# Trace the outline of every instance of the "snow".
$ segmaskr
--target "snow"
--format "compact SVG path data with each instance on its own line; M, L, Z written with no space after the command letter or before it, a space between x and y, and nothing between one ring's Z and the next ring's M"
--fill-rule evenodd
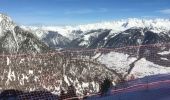
M24 85L26 80L28 80L29 77L23 74L21 74L22 78L20 80L20 85Z
M98 57L97 61L98 61L103 64L107 66L105 67L109 67L108 68L116 70L118 72L123 73L125 74L130 67L128 66L138 58L133 57L129 57L129 56L130 55L121 53L115 52L109 52L111 53L101 55L100 57L98 53L95 57L94 55L94 59ZM151 75L161 74L170 73L170 67L168 67L160 66L149 61L148 61L144 58L141 59L135 63L134 67L131 72L130 75L132 74L139 78L146 76ZM163 58L160 59L167 60L169 59ZM168 52L163 52L163 54L165 54Z
M40 52L42 50L37 46L39 45L33 45L36 50L36 51Z
M23 28L27 30L31 30L36 32L34 33L37 34L40 38L43 34L43 31L45 35L47 31L52 31L57 32L62 35L68 38L71 38L73 34L72 32L78 30L84 31L83 32L83 33L87 32L91 30L106 29L112 29L111 34L119 32L124 31L130 28L150 28L150 30L157 33L164 32L164 31L166 32L170 30L170 19L144 19L130 18L128 19L120 20L104 22L95 23L82 25L72 26L43 26L39 27L33 26L20 26Z
M170 49L169 51L164 51L157 54L163 55L167 55L170 54Z
M16 35L14 31L15 26L16 26L13 22L11 18L3 14L0 14L0 37L4 36L5 34L4 33L8 31L12 33L13 37L14 38L9 38L7 42L8 42L6 46L6 48L10 48L14 47L17 48L18 46L17 40ZM15 43L12 41L10 40L14 39L15 41ZM13 45L16 44L17 46Z
M2 29L0 25L0 35L2 33ZM3 19L2 16L1 18L0 16L0 23Z
M64 75L64 80L69 86L70 84L70 83L66 75Z
M69 37L70 33L71 34L73 30L73 28L66 27L54 26L44 26L40 27L30 26L20 26L24 29L30 31L34 31L35 34L40 38L42 38L44 34L48 34L48 31L52 31L60 33L62 36Z
M10 63L10 60L7 56L7 65L11 64Z
M100 56L97 60L103 64L104 64L109 68L116 70L123 73L128 70L129 66L129 64L130 64L136 60L138 58L133 57L129 57L129 55L121 53L115 52L111 52L105 55Z
M33 75L33 70L29 70L29 74L32 75Z
M91 35L89 33L88 35L84 35L84 40L88 41Z
M24 58L20 60L19 64L24 63L25 59Z
M83 87L88 87L89 85L89 83L84 83L83 81L82 86Z
M142 44L142 40L141 39L137 39L137 43L140 44Z
M0 37L2 33L2 29L0 25Z
M10 81L15 81L16 79L14 71L12 71L10 66L9 65L9 69L7 77L6 85L9 85Z
M121 34L130 34L128 33L122 32L124 33Z
M100 32L93 32L95 33L87 34L83 35L84 42L83 40L79 45L81 46L88 45L90 41L90 37L97 37Z
M83 46L88 45L88 42L86 41L82 41L79 45L79 46Z
M3 19L2 16L1 18L0 16L0 23Z
M169 67L165 67L157 65L151 62L146 60L146 59L143 58L137 62L136 63L134 68L131 73L132 74L133 74L139 78L146 76L160 74L165 74L170 73L170 68Z
M167 60L168 61L170 59L164 58L160 58L163 60Z

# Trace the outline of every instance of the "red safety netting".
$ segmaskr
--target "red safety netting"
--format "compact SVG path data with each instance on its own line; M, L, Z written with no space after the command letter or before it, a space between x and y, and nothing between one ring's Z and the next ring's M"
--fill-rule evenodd
M94 67L91 69L87 68L88 72L89 76L83 76L88 78L82 79L84 81L88 80L89 77L93 77L93 74L97 75L93 78L89 80L96 79L96 85L103 80L99 80L96 76L100 75L102 72L97 72L92 74L88 71L93 70L98 70L98 66L104 66L100 62L96 60L98 58L94 58L95 55L100 54L106 54L110 52L115 52L127 54L140 59L140 58L144 57L150 61L163 66L167 67L167 65L170 65L170 61L164 60L159 57L162 56L170 60L170 54L163 55L159 55L159 53L165 51L169 51L170 47L170 43L165 43L163 44L154 44L135 46L130 46L118 48L111 48L89 49L70 49L53 52L46 53L40 54L4 54L0 55L0 90L2 91L6 90L13 89L21 91L24 91L24 94L22 93L19 94L18 98L25 100L32 98L38 98L42 99L47 97L51 100L58 98L51 93L62 95L61 93L62 88L65 87L64 90L68 90L68 93L63 92L63 98L69 100L69 98L83 98L87 96L97 95L98 90L93 89L93 91L89 93L88 89L82 88L81 92L86 91L88 95L82 96L83 92L76 96L75 92L77 88L73 87L69 90L69 86L70 84L66 84L65 75L69 76L69 75L73 76L73 80L77 81L81 81L81 78L74 79L74 75L74 71L80 70L76 67L81 65L86 66L81 70L85 69L89 65ZM123 78L127 75L122 76L115 72L114 74L119 78ZM139 83L137 87L141 88L146 86L146 84L140 84ZM107 75L112 75L114 71L110 72L107 68ZM127 89L123 88L123 90L128 90L134 87L128 87ZM113 92L118 92L123 91L121 90L113 90ZM105 71L106 66L99 70L102 70ZM128 71L130 72L133 68L131 66ZM73 72L67 71L72 68ZM113 81L113 79L116 76L110 77ZM98 77L104 78L102 77L106 77L102 75ZM40 91L38 92L31 92L29 91ZM95 88L99 88L98 84ZM44 90L48 91L50 92L44 92ZM81 75L84 72L82 70ZM75 83L70 81L69 83ZM149 86L153 86L151 83ZM67 94L71 92L73 94ZM154 85L156 84L158 83L154 83Z

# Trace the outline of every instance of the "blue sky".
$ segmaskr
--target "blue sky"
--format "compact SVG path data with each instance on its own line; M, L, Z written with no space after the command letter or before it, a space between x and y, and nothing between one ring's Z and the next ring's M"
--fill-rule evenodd
M82 24L98 22L102 21L106 21L122 19L131 18L169 18L170 16L170 0L0 0L0 12L7 14L12 17L12 18L15 22L19 24L30 25L42 25L40 24L49 25L69 25Z

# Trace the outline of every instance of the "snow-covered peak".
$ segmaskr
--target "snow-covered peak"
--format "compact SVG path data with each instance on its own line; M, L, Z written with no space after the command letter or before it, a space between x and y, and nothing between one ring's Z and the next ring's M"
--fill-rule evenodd
M132 18L128 18L130 19L118 20L119 21L104 22L92 24L82 25L76 26L77 29L84 31L92 30L93 28L93 30L96 29L111 29L115 32L123 31L127 29L135 27L140 28L146 28L146 27L154 29L163 29L170 30L170 20L168 19L142 19Z
M170 29L170 19L142 19L132 18L128 18L130 19L116 20L117 21L101 22L97 23L89 24L74 26L43 26L39 27L33 26L21 26L25 29L35 31L40 31L36 33L42 33L42 29L44 31L56 31L62 35L67 37L69 38L73 31L79 30L83 32L87 32L92 30L103 29L112 29L112 32L110 33L114 33L124 31L130 28L147 28L154 32L160 33L161 32L169 31Z
M4 14L1 14L0 12L0 22L4 19L10 21L12 21L12 19L8 16Z
M44 36L44 35L48 34L48 30L49 31L57 32L66 37L70 37L68 36L73 32L71 31L76 30L78 29L71 26L63 26L65 27L59 26L43 26L39 27L33 26L20 26L24 29L30 31L34 31L34 32L39 38L43 38Z
M0 36L3 36L3 33L6 31L10 31L14 30L15 25L16 26L10 17L0 13Z

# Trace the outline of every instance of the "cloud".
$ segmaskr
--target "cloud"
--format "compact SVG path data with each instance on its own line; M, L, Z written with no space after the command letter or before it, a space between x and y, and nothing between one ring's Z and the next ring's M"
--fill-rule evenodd
M170 14L170 9L164 9L162 10L157 11L161 13L164 14Z
M108 12L108 9L104 8L100 8L98 9L88 9L74 10L69 10L65 11L64 15L65 14L69 15L74 14L84 14L97 13L103 13Z

